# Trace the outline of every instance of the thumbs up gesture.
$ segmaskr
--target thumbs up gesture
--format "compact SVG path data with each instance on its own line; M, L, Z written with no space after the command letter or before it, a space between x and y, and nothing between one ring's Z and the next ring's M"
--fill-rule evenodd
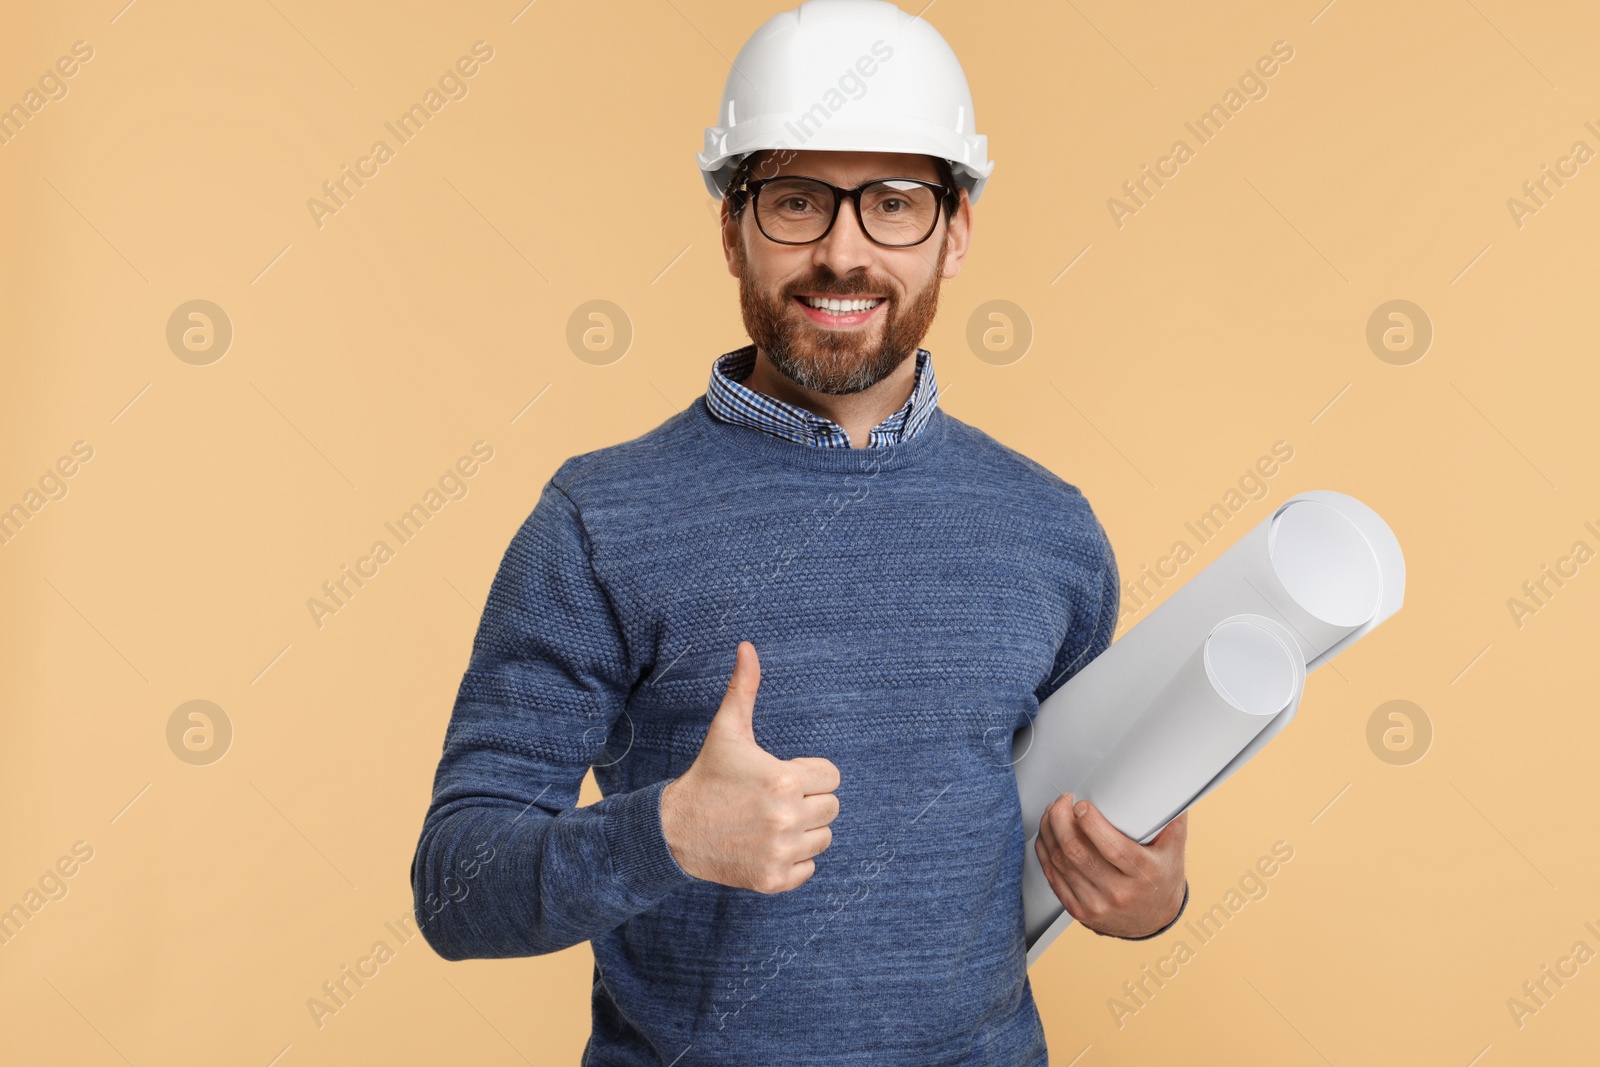
M673 856L688 874L709 881L768 894L789 891L804 883L815 871L814 857L830 846L832 832L829 825L840 809L834 792L840 780L838 768L826 758L802 757L783 761L760 747L754 736L753 717L761 673L755 645L745 640L737 646L734 673L693 765L663 789L660 820Z

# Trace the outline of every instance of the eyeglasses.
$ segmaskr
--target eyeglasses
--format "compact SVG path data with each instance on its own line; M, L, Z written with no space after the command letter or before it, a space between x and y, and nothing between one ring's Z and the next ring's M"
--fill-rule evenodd
M924 242L936 228L940 207L954 192L941 183L905 178L880 179L846 190L816 178L786 175L746 182L738 194L748 193L759 230L769 239L780 244L800 245L818 242L830 232L844 198L852 201L862 230L873 242L886 247L910 247Z

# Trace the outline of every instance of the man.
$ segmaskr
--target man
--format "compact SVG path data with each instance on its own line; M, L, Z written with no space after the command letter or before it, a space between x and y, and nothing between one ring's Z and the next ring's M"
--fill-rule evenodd
M706 394L644 436L564 461L510 545L494 581L454 708L412 873L419 924L445 959L539 955L590 940L596 959L587 1064L1045 1064L1047 1048L1026 972L1020 882L1025 841L1011 756L1012 737L1062 683L1109 644L1118 612L1117 566L1101 525L1077 488L939 408L931 353L917 347L934 317L941 280L957 275L969 250L974 201L991 169L958 62L936 30L880 0L814 0L767 23L740 53L700 167L723 197L722 241L752 345L717 358ZM1073 918L1107 937L1148 938L1172 925L1186 904L1183 815L1143 847L1064 796L1041 820L1036 848L1053 887ZM831 109L826 92L844 69L872 82L865 93ZM591 765L605 799L573 807ZM781 142L785 128L808 133L803 149Z

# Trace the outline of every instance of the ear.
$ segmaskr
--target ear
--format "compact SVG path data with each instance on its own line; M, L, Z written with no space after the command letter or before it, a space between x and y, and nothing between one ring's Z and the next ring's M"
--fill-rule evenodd
M728 271L735 278L740 277L740 256L742 249L739 244L742 240L740 222L734 219L731 214L728 200L725 195L721 202L720 227L721 240Z
M959 204L949 219L946 236L946 256L942 274L944 279L953 279L959 274L970 244L972 225L972 212L967 190L962 187L959 191Z

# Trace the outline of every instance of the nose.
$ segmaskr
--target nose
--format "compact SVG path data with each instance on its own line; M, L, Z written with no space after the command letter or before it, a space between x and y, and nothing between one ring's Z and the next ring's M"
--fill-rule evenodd
M836 275L841 277L870 266L874 258L876 247L863 231L853 203L847 201L840 204L838 214L831 229L825 237L813 245L813 264L827 267Z

